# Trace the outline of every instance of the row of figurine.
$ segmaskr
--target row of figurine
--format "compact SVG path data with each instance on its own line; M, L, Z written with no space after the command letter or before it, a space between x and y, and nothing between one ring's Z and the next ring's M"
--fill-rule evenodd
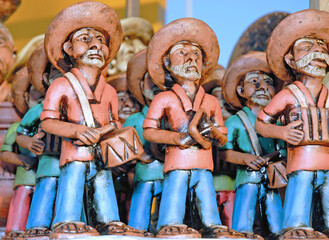
M329 234L329 164L326 157L329 153L328 108L329 102L326 78L329 62L329 13L317 10L304 10L290 15L280 22L272 32L266 52L250 52L236 59L226 70L217 64L220 50L216 35L206 23L198 19L184 18L169 23L154 34L150 23L139 18L120 20L112 8L98 1L84 1L65 8L51 21L41 45L34 50L13 86L11 96L18 110L25 113L21 121L11 126L1 147L0 159L17 165L14 192L9 212L5 239L60 239L104 235L124 235L142 237L184 238L299 239L326 239ZM133 186L129 214L120 212L124 205L129 205L129 196L117 203L117 196L130 193L125 191L126 185ZM24 73L29 83L22 82ZM121 218L129 218L127 226Z

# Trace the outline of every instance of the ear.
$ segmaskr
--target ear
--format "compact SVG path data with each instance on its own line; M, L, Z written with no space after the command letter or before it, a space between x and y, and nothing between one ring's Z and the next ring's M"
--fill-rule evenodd
M245 98L244 95L244 90L243 86L239 85L238 85L236 89L239 96L243 98Z
M296 67L296 63L294 59L294 57L290 52L288 53L284 56L284 59L287 64L290 68L294 69L298 68Z
M72 43L69 41L68 41L63 44L63 48L64 52L68 54L70 56L72 56Z

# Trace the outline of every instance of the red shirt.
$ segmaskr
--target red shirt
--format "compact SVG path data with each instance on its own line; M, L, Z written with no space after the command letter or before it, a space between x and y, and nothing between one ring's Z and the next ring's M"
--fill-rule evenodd
M200 108L204 108L208 116L214 124L222 133L227 134L227 130L224 124L222 117L220 105L217 99L213 96L205 93L204 89L200 86L195 98L193 104L181 86L176 84L172 87L172 91L168 91L160 93L154 98L148 111L143 124L143 128L155 128L160 129L161 119L164 118L168 126L170 131L181 132L187 132L190 117L187 112L191 110L196 111ZM163 173L177 169L206 169L213 170L213 166L212 149L205 150L194 147L188 148L183 150L176 146L167 146Z
M54 80L47 91L44 104L43 111L40 116L41 120L51 118L81 125L86 125L83 115L80 103L69 81L65 77L61 77ZM90 88L87 81L78 69L74 68L71 71L77 78L86 94L90 104L96 127L104 126L111 122L115 122L119 128L121 123L118 120L118 98L115 89L105 82L104 78L102 74L93 93ZM78 146L73 143L74 139L64 138L62 142L62 149L60 157L60 166L72 161L89 161L93 160L94 156L93 150L91 146Z
M290 145L287 149L287 174L297 170L329 170L329 147L321 145L308 145L294 146ZM285 110L294 108L300 106L297 100L293 94L289 89L284 89L277 94L263 110L259 113L258 118L260 120L267 123L273 123L277 119L283 114ZM328 91L324 86L321 90L317 104L315 104L312 98L310 93L304 84L299 81L293 82L302 92L305 96L310 107L311 106L324 107L324 105L328 95Z

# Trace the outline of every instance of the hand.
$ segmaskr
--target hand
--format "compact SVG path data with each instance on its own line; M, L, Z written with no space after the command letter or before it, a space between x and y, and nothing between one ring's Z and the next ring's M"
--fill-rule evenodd
M189 148L190 147L196 143L194 139L191 137L189 133L185 132L183 133L177 133L176 137L174 139L174 144L178 146L181 149Z
M31 140L28 144L28 150L29 150L33 153L37 155L41 155L43 152L45 147L45 143L41 140L45 135L45 132L40 132L36 134L31 138Z
M81 146L84 145L92 145L99 142L99 141L101 137L101 133L98 129L92 128L82 125L80 125L78 130L75 133L75 137L79 140L74 143Z
M303 122L302 120L298 120L290 123L282 128L283 129L282 134L282 139L290 144L295 145L299 145L303 139L304 137L304 132L295 128L303 124Z
M260 156L257 156L250 154L249 157L247 157L243 159L243 163L253 170L258 170L263 166L267 164L267 159Z

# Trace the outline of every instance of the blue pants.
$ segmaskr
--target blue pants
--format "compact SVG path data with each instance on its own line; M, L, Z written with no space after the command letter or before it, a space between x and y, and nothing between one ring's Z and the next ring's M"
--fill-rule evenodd
M233 213L233 219L232 228L237 231L242 232L253 232L253 226L255 218L256 210L256 206L257 202L260 202L265 210L266 217L268 222L270 233L277 233L281 231L282 225L282 208L281 199L279 194L277 190L269 189L263 184L246 183L241 185L236 189L234 206Z
M141 182L143 181L138 182L134 190L132 197L129 217L129 221L128 225L137 229L142 230L148 231L150 224L151 208L153 197L159 195L162 191L162 180L157 180L155 181L151 181Z
M55 200L56 193L57 187L57 181L58 177L44 177L37 179L35 190L32 200L31 204L27 223L26 228L27 230L35 228L49 228L52 220L53 214L53 208Z
M92 205L88 207L89 215L94 217L90 219L91 225L95 226L100 223L106 223L112 221L119 221L119 216L117 203L112 178L111 170L105 170L97 171L95 163L93 161L89 162L84 162L74 161L66 164L61 168L55 210L55 216L53 222L53 226L63 222L79 222L81 218L81 211L83 203L83 196L85 184L86 182L87 186L88 203Z
M325 170L319 171L305 171L302 170L293 172L288 175L288 181L285 198L284 209L284 216L283 227L284 229L294 227L311 227L311 217L313 197L315 192L318 192L320 197L323 222L324 224L324 229L329 229L329 171Z
M157 229L160 229L162 226L171 225L183 224L183 222L185 211L187 192L189 188L194 188L196 205L203 224L208 227L215 225L221 225L221 223L217 206L215 189L214 187L212 174L209 170L203 169L194 169L190 170L174 170L166 173L164 177L164 182L161 202L159 212L159 217Z

